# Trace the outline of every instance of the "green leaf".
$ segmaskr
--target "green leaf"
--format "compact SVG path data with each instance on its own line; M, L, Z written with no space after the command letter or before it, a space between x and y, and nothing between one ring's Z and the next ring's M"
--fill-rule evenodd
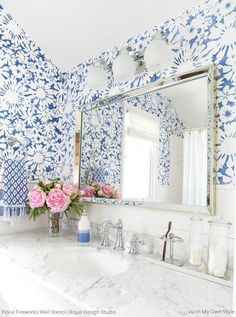
M83 212L83 206L84 208L83 204L73 204L73 208L75 212L78 216L81 216L82 210Z
M46 214L44 213L50 209L46 206L41 206L43 207L33 208L35 209L30 209L30 212L29 219L32 219L33 217L34 221L35 221L37 217L42 216L40 215Z
M66 213L66 209L64 212L67 218L68 219L69 219L68 216L67 211Z

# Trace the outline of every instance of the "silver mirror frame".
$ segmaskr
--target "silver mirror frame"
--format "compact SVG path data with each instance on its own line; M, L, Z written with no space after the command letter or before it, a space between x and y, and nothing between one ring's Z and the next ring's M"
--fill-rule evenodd
M131 206L136 206L155 209L181 212L193 212L197 210L201 213L215 215L216 213L216 146L215 148L216 140L216 97L215 74L215 65L208 65L203 67L197 68L190 71L179 73L175 73L169 77L162 79L132 90L120 90L120 93L115 95L111 95L101 100L85 105L81 114L80 154L82 150L82 132L83 112L94 110L106 106L115 102L122 101L148 93L161 90L171 86L178 85L182 83L204 77L207 77L208 87L209 128L208 129L210 136L209 142L210 144L209 167L208 165L210 191L209 195L210 199L209 205L205 207L201 206L196 206L167 203L159 203L144 201L123 200L98 198L87 198L85 203ZM81 169L81 161L79 164L79 174Z

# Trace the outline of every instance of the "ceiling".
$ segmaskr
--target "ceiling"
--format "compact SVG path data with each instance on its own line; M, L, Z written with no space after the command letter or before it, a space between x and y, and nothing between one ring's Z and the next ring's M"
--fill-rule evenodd
M207 77L191 80L181 84L172 86L164 89L160 92L171 100L176 110L183 122L186 129L188 129L208 127L208 85Z
M0 0L0 4L12 15L15 20L47 55L62 71L68 71L75 66L80 63L102 51L111 49L116 45L156 25L160 25L168 19L174 17L179 16L185 10L197 5L202 0L147 0L143 1L131 0L57 0Z

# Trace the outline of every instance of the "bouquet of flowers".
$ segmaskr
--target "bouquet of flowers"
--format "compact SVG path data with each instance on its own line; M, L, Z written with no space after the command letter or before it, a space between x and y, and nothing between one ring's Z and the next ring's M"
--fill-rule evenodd
M50 212L54 214L60 214L65 213L67 217L67 211L74 210L76 214L80 216L83 209L82 199L81 191L74 185L70 183L63 182L59 180L49 181L42 181L40 180L36 186L28 193L27 208L30 214L30 218L35 219L46 212Z
M81 192L84 197L93 197L104 198L117 199L121 199L121 195L119 191L115 187L110 184L107 183L97 182L94 181L89 184L82 185L80 188Z

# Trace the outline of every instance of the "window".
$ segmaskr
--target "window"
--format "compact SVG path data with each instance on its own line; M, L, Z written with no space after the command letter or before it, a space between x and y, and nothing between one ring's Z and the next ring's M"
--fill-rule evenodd
M129 107L125 112L124 129L124 136L123 140L124 144L123 163L123 170L122 197L128 199L148 199L152 197L155 191L155 186L157 177L156 166L157 166L159 142L159 122L158 118L144 111L139 110L133 107Z

